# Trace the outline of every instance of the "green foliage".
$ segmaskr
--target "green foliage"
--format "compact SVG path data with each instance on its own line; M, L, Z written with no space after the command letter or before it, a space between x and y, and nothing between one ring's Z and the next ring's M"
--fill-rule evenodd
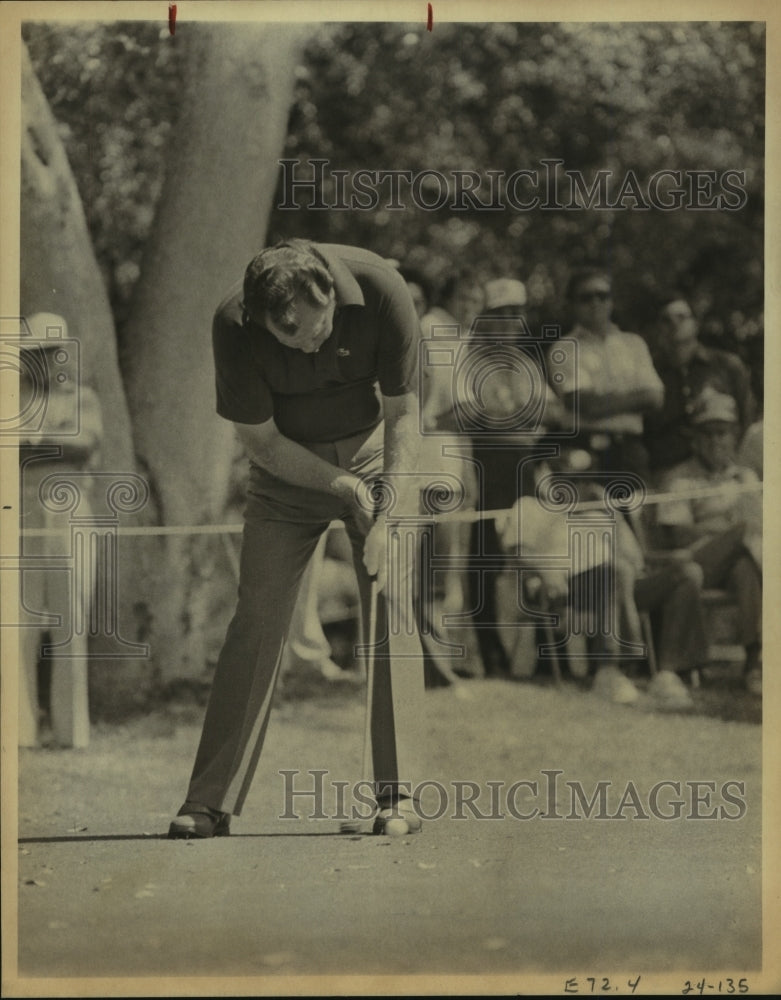
M310 157L329 158L329 170L476 170L481 177L480 199L487 200L488 171L541 170L541 161L556 159L591 183L599 170L610 170L616 187L630 169L642 185L658 170L744 170L748 201L739 211L535 210L419 210L403 188L403 209L387 208L387 185L375 210L275 210L269 238L296 235L360 244L421 268L435 281L462 264L476 266L489 276L509 272L526 280L537 319L565 322L560 300L568 269L586 258L606 261L615 271L618 317L627 327L646 329L655 295L666 286L682 286L694 296L700 313L740 334L761 325L763 279L764 25L744 22L587 24L438 24L431 33L421 25L381 23L325 25L317 29L300 69L285 156L300 159L306 176ZM183 96L181 42L157 22L101 23L28 24L24 32L37 72L62 130L119 327L124 318L163 181L166 143ZM332 204L335 189L328 173L322 196Z
M330 170L477 170L483 178L482 199L487 200L488 170L538 169L542 160L563 159L562 170L581 171L589 184L599 170L611 170L616 187L630 169L642 184L658 170L745 170L748 202L740 211L583 210L423 211L407 196L404 210L389 209L387 185L377 208L369 211L277 211L272 221L274 235L303 235L362 244L423 269L435 280L461 264L478 265L488 276L511 272L526 280L539 315L549 321L560 318L561 293L569 267L585 259L602 259L614 269L619 310L627 324L646 328L654 295L669 285L682 285L697 296L703 312L759 314L762 310L764 27L755 23L437 24L435 31L404 24L352 24L324 29L309 47L306 72L302 72L285 156L301 158L328 157ZM323 200L334 203L334 186L325 183ZM300 176L311 176L302 163Z
M105 279L117 325L121 327L140 268L144 244L150 232L164 177L167 140L176 119L182 92L183 60L175 39L156 22L91 22L63 23L45 22L26 24L23 34L39 79L58 124L81 195L94 248Z

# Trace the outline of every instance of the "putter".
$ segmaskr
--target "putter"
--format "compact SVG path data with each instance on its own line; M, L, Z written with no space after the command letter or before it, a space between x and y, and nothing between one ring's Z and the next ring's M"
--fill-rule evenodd
M373 703L373 695L375 660L375 646L377 635L377 612L378 590L377 581L375 577L371 582L370 610L369 621L369 646L366 661L366 685L365 718L362 758L361 776L363 781L370 783L373 779L373 767L371 761L371 722ZM340 833L358 833L361 829L361 822L357 820L347 820L340 823Z

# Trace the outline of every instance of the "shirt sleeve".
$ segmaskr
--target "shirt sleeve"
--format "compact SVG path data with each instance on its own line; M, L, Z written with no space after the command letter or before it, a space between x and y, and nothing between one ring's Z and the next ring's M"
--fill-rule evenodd
M758 421L751 425L746 432L738 453L738 461L741 466L751 468L761 480L763 474L763 421Z
M685 499L662 502L657 506L656 523L660 526L681 526L694 524L694 516L691 502ZM660 484L660 492L665 493L673 493L689 491L695 484L691 480L677 476L673 474L663 478Z
M754 470L741 466L739 476L740 485L757 487L755 491L749 490L740 493L736 500L736 511L739 519L745 522L749 533L762 534L762 493L759 485L760 481Z
M380 389L383 395L396 396L417 389L418 358L420 335L419 319L405 281L397 272L390 270L384 282L378 306L378 343L377 372Z
M644 339L636 334L632 334L634 361L633 371L635 378L635 383L634 387L638 390L650 390L664 392L664 385L655 367L648 347Z
M271 392L254 362L247 332L239 321L222 307L215 315L212 330L212 339L215 370L216 402L217 414L235 423L260 424L271 418L274 412Z
M589 369L590 355L588 345L568 336L566 346L552 344L548 350L548 373L556 375L551 380L551 386L558 396L562 397L570 394L578 390L588 391L594 389L594 380ZM551 364L551 353L558 350L560 358L555 364Z
M756 416L757 408L756 400L752 391L750 374L748 369L739 357L734 355L727 355L731 371L735 397L738 405L741 425L744 430L753 422Z

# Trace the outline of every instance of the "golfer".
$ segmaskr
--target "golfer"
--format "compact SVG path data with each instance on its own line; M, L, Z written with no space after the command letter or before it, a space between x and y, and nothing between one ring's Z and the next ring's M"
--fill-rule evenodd
M405 489L405 471L414 470L419 437L417 393L418 318L407 286L395 268L373 253L357 248L292 240L261 251L248 265L244 278L219 305L212 325L218 414L234 423L250 461L237 607L219 657L186 800L168 829L170 838L202 838L228 835L231 816L240 814L261 753L286 635L302 575L322 533L334 519L343 521L351 540L363 607L363 636L367 642L372 579L379 594L376 604L377 638L371 716L372 765L379 817L413 811L406 789L416 785L413 756L420 735L415 719L424 693L421 651L406 587L395 585L412 567L393 565L393 586L387 586L386 516L372 507L373 484L389 485L396 494L393 516L418 513L418 490Z

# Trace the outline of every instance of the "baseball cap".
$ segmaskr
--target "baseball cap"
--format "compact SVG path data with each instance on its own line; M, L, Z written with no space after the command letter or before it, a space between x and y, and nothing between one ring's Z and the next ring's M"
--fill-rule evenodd
M26 324L30 332L33 341L28 346L37 349L50 349L62 347L62 339L68 337L68 328L66 320L61 315L48 312L38 312L26 318ZM28 345L23 342L20 347L25 350Z
M695 426L713 422L735 424L739 423L736 400L731 396L708 387L700 395L695 401L692 408L691 423Z
M516 279L500 278L488 282L485 287L485 308L489 310L509 306L524 306L527 300L525 285Z

